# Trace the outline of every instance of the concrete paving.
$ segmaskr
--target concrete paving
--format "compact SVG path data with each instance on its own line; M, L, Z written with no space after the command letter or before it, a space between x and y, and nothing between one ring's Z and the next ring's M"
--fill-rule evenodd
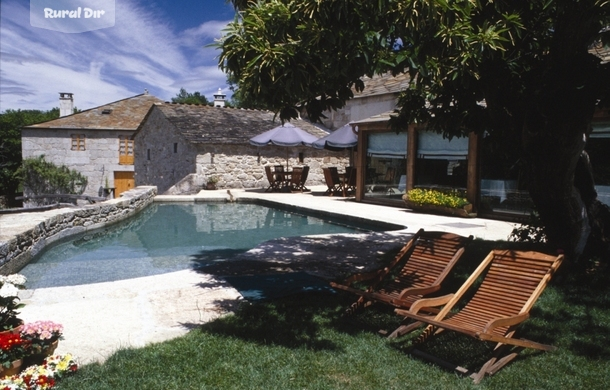
M26 304L20 315L25 321L50 320L64 324L64 339L60 342L57 353L73 353L81 363L102 362L120 348L139 347L180 336L197 326L232 311L243 297L221 278L223 273L216 268L216 272L204 273L189 270L154 276L104 283L21 291L22 302ZM312 187L311 193L266 193L262 191L232 190L203 191L193 196L158 196L154 201L217 201L247 199L256 199L296 208L309 209L324 213L339 214L350 218L385 222L405 227L392 232L355 235L339 240L327 237L317 237L271 240L244 254L242 259L246 263L253 260L270 262L269 270L276 268L281 271L302 270L330 279L333 273L375 267L375 257L392 246L399 246L413 233L420 229L446 231L488 240L505 240L515 225L511 223L477 218L466 219L413 213L404 208L357 203L347 198L323 196L325 187ZM40 221L46 212L35 215L26 213L0 217L3 232L17 233ZM226 263L224 272L232 269L232 263ZM246 268L235 268L233 274Z

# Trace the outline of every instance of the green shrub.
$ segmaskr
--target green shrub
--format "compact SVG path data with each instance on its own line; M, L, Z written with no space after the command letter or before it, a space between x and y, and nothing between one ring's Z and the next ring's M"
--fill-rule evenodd
M455 190L449 190L443 191L439 190L425 189L418 188L408 191L403 197L404 200L408 200L417 204L421 205L425 204L443 206L453 208L461 208L471 203L464 197L463 191Z
M87 177L75 170L71 170L65 166L58 166L45 160L44 155L38 157L25 159L22 164L17 173L23 184L24 190L35 195L46 194L75 194L80 195L85 191L87 184Z

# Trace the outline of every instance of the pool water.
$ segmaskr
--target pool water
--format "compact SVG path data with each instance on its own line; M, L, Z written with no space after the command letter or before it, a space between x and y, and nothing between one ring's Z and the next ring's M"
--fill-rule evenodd
M366 231L383 230L380 226L352 226L348 224L254 204L242 203L225 203L171 204L154 203L134 217L115 225L82 235L74 236L68 241L62 241L49 246L19 272L28 278L27 285L29 289L87 284L134 278L202 267L211 262L226 259L253 248L261 243L275 238L322 234L350 233Z

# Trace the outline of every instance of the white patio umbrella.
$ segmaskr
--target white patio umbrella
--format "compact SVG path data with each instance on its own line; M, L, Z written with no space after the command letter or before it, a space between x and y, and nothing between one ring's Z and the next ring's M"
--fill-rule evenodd
M253 137L249 140L250 144L257 146L275 145L289 147L299 146L302 145L309 146L319 138L289 123L284 123L286 124L277 127ZM287 148L286 155L286 166L288 169L288 154L289 150Z
M350 124L346 124L324 137L320 138L316 141L312 143L312 147L319 149L325 149L337 151L355 147L358 142L358 137L357 132L355 132Z

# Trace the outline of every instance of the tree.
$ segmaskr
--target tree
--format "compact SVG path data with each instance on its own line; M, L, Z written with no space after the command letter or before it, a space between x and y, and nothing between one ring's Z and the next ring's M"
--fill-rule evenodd
M353 95L352 89L363 90L362 76L386 72L410 74L410 87L401 94L397 116L390 122L397 130L411 123L426 123L428 127L451 137L469 132L506 132L521 145L522 160L526 167L528 188L546 229L550 243L575 259L582 253L587 241L604 242L608 252L610 223L602 218L609 211L597 201L584 148L594 110L608 103L610 91L610 63L604 63L592 52L610 42L610 2L606 0L514 0L478 1L466 0L306 1L254 1L233 1L239 13L216 46L222 50L218 64L238 86L241 96L276 110L284 121L295 118L302 109L314 120L321 118L324 111L341 108Z
M210 102L204 96L199 93L201 92L189 93L183 88L181 88L179 93L175 97L171 99L173 103L193 104L197 104L210 105Z
M22 127L55 119L59 117L59 109L55 108L45 112L37 110L13 110L9 109L0 115L0 195L7 196L9 205L14 205L14 198L19 186L19 178L15 176L15 173L22 163L21 146L21 129Z

